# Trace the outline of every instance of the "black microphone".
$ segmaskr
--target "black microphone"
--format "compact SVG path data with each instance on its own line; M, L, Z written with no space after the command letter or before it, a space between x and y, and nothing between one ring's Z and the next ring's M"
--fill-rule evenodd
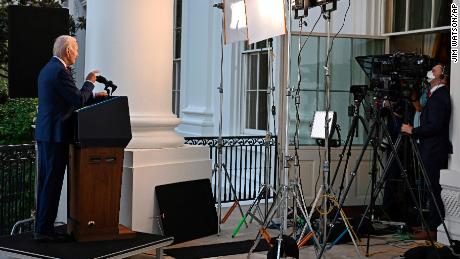
M212 5L214 6L213 7L220 9L222 9L223 11L224 7L224 4L222 3L216 3Z
M96 81L103 84L107 87L111 87L112 89L112 94L117 88L117 87L112 81L108 80L104 77L100 75L97 75L96 77Z

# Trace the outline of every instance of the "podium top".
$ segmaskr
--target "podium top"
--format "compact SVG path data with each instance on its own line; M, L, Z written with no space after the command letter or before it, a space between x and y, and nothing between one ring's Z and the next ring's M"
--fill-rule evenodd
M83 147L126 147L131 139L132 138L129 112L128 99L126 96L113 96L104 100L82 108L75 111L74 128L74 140L76 145Z

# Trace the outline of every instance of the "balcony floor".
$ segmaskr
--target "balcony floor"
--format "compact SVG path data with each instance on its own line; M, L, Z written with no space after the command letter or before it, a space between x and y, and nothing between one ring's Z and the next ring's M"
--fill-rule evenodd
M222 233L220 236L214 235L174 245L167 248L174 248L196 246L247 240L253 240L257 233L258 225L255 221L246 228L243 226L235 239L231 237L233 230L238 223L241 217L236 209L225 224L221 225ZM372 237L370 250L371 258L379 259L388 258L397 258L407 250L415 246L416 242L401 242L394 238L393 235ZM351 243L337 245L327 252L323 258L359 258L354 247ZM300 258L305 259L316 258L315 252L311 246L307 246L300 250ZM154 250L152 252L130 257L133 259L140 259L155 258ZM247 253L243 254L227 256L212 257L214 258L227 259L247 258ZM266 258L266 252L258 252L251 255L251 258ZM366 239L363 239L360 248L364 259ZM277 231L270 230L271 237L276 236ZM170 259L174 257L172 257L164 255L163 258ZM247 210L248 206L243 206L243 211ZM223 208L223 216L228 208ZM418 241L418 242L423 243L423 241Z

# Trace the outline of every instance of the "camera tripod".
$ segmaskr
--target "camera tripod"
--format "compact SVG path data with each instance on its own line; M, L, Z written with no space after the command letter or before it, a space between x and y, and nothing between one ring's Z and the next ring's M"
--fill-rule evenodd
M368 205L358 226L357 230L358 232L368 212L372 210L379 193L387 179L387 175L391 164L395 159L398 166L401 171L401 175L408 188L411 198L415 205L422 221L423 225L427 226L421 207L417 202L417 199L414 192L410 187L410 183L408 178L407 171L397 153L402 143L403 138L408 138L416 156L416 159L420 168L426 185L431 195L432 200L434 203L438 214L442 220L442 224L446 233L448 240L452 246L452 240L446 226L432 189L431 183L425 169L417 146L414 140L411 136L404 135L400 133L395 143L393 144L391 137L385 124L383 122L379 111L376 118L370 129L369 134L353 169L350 174L351 178L345 190L345 192L340 202L340 210L343 206L360 164L367 148L372 139L374 132L377 128L381 128L385 137L389 140L392 151L384 167L382 175L376 184L375 188L376 192L371 195L371 201ZM428 231L426 229L431 246L437 251L433 239ZM336 213L331 225L331 230L334 226L334 225L338 219L339 213ZM318 258L321 258L324 252L327 240L323 244ZM327 239L328 239L332 231L329 231Z
M363 100L363 96L359 96L355 95L354 101L353 105L349 107L349 116L352 116L352 121L341 153L339 156L339 160L330 186L333 187L339 173L340 168L346 153L346 157L345 162L343 169L343 173L339 189L339 194L338 192L337 200L341 201L341 196L344 189L345 178L346 176L346 172L351 154L351 150L353 143L354 138L358 131L359 121L363 127L365 132L368 133L368 129L365 120L359 113L361 104Z
M365 132L368 133L367 125L364 118L359 113L361 104L365 94L356 93L350 89L350 91L354 93L354 101L353 105L349 107L349 116L352 116L352 121L341 154L339 155L339 159L330 187L331 188L330 192L333 192L332 189L339 173L340 168L346 153L346 157L341 181L336 201L341 201L342 194L344 190L344 185L346 176L346 172L351 154L351 149L355 135L357 135L359 123L363 126ZM383 167L381 159L377 152L378 146L377 139L378 133L377 131L372 140L373 146L372 166L371 173L371 193L373 193L376 180L377 170L377 160ZM347 231L348 231L356 248L357 246L350 229L351 227L345 219L346 215L342 212L340 212L346 226L346 228L332 244L333 245L339 241ZM368 240L367 247L369 247L369 238ZM357 249L358 255L360 251ZM336 203L337 207L339 207L337 202ZM355 87L356 91L356 85L351 87ZM330 249L333 246L329 246ZM371 215L373 214L371 210Z

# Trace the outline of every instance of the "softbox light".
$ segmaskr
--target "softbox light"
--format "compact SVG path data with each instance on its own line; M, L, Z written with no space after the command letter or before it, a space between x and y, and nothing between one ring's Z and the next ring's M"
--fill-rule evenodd
M246 4L246 13L249 44L257 42L280 35L286 34L286 26L285 9L284 0L245 0Z
M310 135L312 139L325 139L326 114L326 111L316 111L314 114L313 122L312 124L311 135ZM333 111L329 111L328 114L328 138L332 136L335 124L336 124L336 113Z
M225 44L227 44L240 41L244 41L248 40L248 33L246 17L246 13L245 4L244 0L224 0L224 18Z

